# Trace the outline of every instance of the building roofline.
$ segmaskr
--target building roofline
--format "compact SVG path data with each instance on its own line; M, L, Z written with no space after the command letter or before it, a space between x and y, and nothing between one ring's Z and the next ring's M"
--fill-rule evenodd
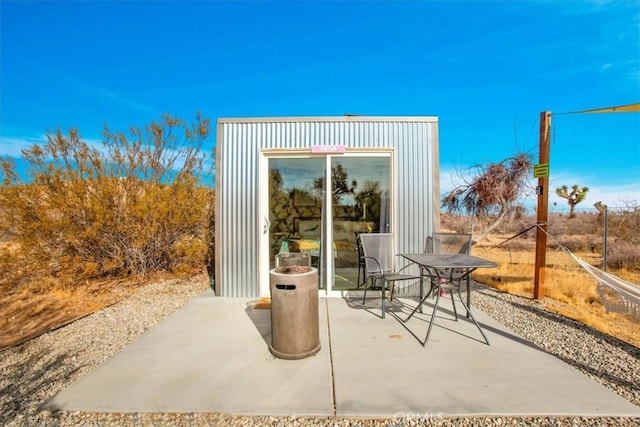
M437 116L375 116L345 115L343 116L294 116L288 117L284 116L272 117L252 117L220 118L216 119L219 124L226 123L239 123L292 122L347 122L435 122L439 121Z

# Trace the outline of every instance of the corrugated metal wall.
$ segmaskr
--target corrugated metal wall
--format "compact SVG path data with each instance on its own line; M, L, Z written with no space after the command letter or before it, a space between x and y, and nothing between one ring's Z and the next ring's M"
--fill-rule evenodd
M394 230L397 234L399 252L419 252L423 250L425 236L434 231L434 225L439 219L438 125L436 117L380 117L347 116L324 118L298 118L218 119L216 161L216 289L218 295L240 297L258 297L259 234L263 225L259 221L258 169L260 152L266 149L297 149L310 148L315 145L345 145L348 151L357 151L361 149L392 148L395 174L395 202L396 212Z

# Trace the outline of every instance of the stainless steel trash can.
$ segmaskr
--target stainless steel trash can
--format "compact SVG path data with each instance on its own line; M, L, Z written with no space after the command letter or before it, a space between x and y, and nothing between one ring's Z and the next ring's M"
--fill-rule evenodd
M276 262L277 267L270 271L271 311L271 322L272 342L268 349L277 357L284 359L300 359L314 355L320 350L319 329L318 294L318 269L308 266L308 259L305 265L278 265L283 263Z

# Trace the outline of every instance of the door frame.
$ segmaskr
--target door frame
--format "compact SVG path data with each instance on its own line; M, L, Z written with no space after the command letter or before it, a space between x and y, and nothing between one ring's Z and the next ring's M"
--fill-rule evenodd
M397 178L395 160L395 148L368 148L366 149L349 149L340 154L330 153L311 153L309 149L272 149L260 150L258 161L258 228L258 292L261 298L270 296L269 269L270 264L269 247L269 231L270 227L269 218L269 158L325 158L325 183L331 184L331 161L333 157L388 157L390 161L389 180L389 215L390 232L395 234L397 225L395 220L397 212L396 196L397 192ZM333 251L325 249L322 253L323 259L321 265L325 265L325 288L321 295L336 297L343 297L350 292L362 292L358 291L332 290L335 273ZM325 191L323 202L323 213L322 217L324 232L321 243L322 247L333 247L333 216L325 214L327 205L330 213L332 204L331 191Z

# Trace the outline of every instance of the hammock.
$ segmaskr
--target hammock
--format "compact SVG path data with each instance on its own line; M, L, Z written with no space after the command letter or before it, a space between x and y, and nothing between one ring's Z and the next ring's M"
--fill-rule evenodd
M569 254L586 270L597 279L598 283L597 291L607 312L611 311L627 313L635 318L640 320L640 287L594 267L568 251ZM620 298L613 297L606 292L606 288L613 290Z
M574 254L568 249L560 244L545 232L554 242L559 247L568 254L581 266L598 281L597 291L603 305L608 313L611 311L629 314L636 319L640 320L640 286L639 286L608 273L589 264ZM606 292L609 290L616 293Z

